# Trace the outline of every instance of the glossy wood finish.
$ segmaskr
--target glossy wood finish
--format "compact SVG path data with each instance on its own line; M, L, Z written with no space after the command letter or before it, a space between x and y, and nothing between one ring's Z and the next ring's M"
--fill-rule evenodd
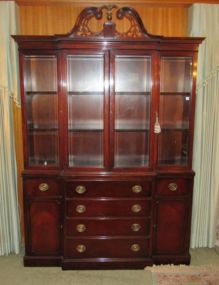
M197 49L202 38L168 38L152 35L144 28L142 20L134 9L104 6L100 8L91 7L83 10L70 33L64 35L48 36L15 36L20 50L21 84L23 112L23 124L25 155L24 188L26 247L25 265L61 265L63 269L88 268L142 268L148 264L163 262L189 263L189 246L192 188L194 174L191 168L195 97L195 78L182 75L185 69L195 70ZM168 145L159 139L166 127L175 126L175 117L164 115L175 107L182 114L182 102L176 106L174 98L184 98L188 91L190 100L189 111L178 117L181 123L188 122L188 154L185 163L177 163L175 157L166 164L159 163L158 157L160 144L165 157L169 158ZM57 143L53 140L41 144L39 139L32 142L28 135L30 120L33 125L40 123L45 133L49 134L52 128L45 127L57 112L58 158L56 164L40 163L30 164L31 154L36 162L38 153L49 153ZM57 88L50 88L54 82L51 78L52 72L48 71L47 80L51 79L51 83L44 81L40 74L36 76L39 64L32 72L24 63L29 56L35 58L56 58L57 70ZM161 64L164 57L178 59L190 58L193 65L182 64L175 73L176 79L169 83L169 78L163 78ZM47 117L43 104L27 104L29 92L43 96L45 105L54 105L54 93L58 95L56 112L53 108ZM123 33L119 31L111 20L113 14L118 20L131 21L130 28ZM101 30L93 31L89 26L90 19L102 21L106 15L107 21ZM154 131L156 116L162 108L161 119L164 129L160 135ZM173 64L167 62L164 69L172 71ZM184 90L188 80L193 86L191 90ZM161 96L172 96L171 99L161 102ZM170 90L168 86L183 86L178 90ZM181 152L181 136L176 144ZM43 84L49 85L49 90L41 90ZM30 82L36 84L33 90L28 87ZM48 225L48 237L43 233ZM30 145L34 145L34 151L30 152ZM122 77L125 71L126 79ZM96 71L91 68L94 64Z

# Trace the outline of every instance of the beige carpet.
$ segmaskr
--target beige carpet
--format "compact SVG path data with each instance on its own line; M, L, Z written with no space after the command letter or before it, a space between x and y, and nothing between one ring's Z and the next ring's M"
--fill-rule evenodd
M8 256L0 256L0 284L3 285L154 285L152 281L152 274L150 270L90 270L81 271L77 270L71 271L63 271L58 267L53 267L49 268L43 267L24 267L23 265L22 254L18 255L13 254ZM191 250L192 260L191 259L192 265L198 265L215 264L219 265L219 254L216 253L214 249L197 249L195 250ZM179 285L178 283L173 285ZM194 285L193 283L188 285Z
M219 265L212 265L190 266L185 266L179 265L181 266L154 266L151 268L145 268L152 273L152 277L154 285L219 285Z

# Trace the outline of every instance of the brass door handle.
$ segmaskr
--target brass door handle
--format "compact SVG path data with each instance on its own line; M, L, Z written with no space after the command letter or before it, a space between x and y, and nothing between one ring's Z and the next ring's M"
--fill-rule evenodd
M38 189L42 192L44 192L48 190L49 189L49 185L46 183L41 183L38 187Z
M138 244L132 244L131 249L133 252L138 252L140 249L140 245Z
M82 185L78 185L75 189L75 192L79 194L82 194L86 192L86 187Z
M76 248L77 252L82 253L86 251L86 246L82 244L80 244L76 246Z
M176 191L178 187L179 186L175 183L169 183L168 188L170 191Z
M141 205L138 204L134 204L131 208L132 212L137 213L141 211L142 209Z
M79 224L76 226L76 230L81 233L84 232L85 232L86 228L87 227L83 224Z
M133 232L137 232L141 229L141 225L137 223L135 223L131 225L131 229Z
M79 213L84 213L86 211L86 207L83 205L77 205L76 208L76 212Z
M141 192L143 191L141 190L143 190L141 185L134 185L132 188L132 192L136 193L137 194Z

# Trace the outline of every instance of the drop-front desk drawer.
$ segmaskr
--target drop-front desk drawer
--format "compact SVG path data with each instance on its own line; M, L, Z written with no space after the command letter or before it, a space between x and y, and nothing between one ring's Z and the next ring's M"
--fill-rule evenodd
M76 197L80 196L87 197L147 197L151 196L152 190L152 185L151 181L73 181L67 181L66 184L66 197Z

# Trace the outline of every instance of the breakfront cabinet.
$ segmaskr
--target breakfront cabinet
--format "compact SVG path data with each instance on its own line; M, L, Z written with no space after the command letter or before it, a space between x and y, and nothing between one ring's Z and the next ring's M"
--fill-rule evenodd
M23 136L25 168L23 174L23 184L25 227L25 250L24 265L29 266L60 266L65 269L120 268L142 268L147 265L163 263L190 263L189 246L192 197L194 173L192 169L192 151L194 127L195 92L197 50L202 38L176 38L150 35L144 27L142 21L136 11L128 7L120 8L110 5L97 8L93 7L84 9L79 16L70 34L50 36L13 36L19 46L23 125ZM128 30L123 33L116 28L115 21L127 21ZM101 21L102 29L97 31L90 28L90 23Z

